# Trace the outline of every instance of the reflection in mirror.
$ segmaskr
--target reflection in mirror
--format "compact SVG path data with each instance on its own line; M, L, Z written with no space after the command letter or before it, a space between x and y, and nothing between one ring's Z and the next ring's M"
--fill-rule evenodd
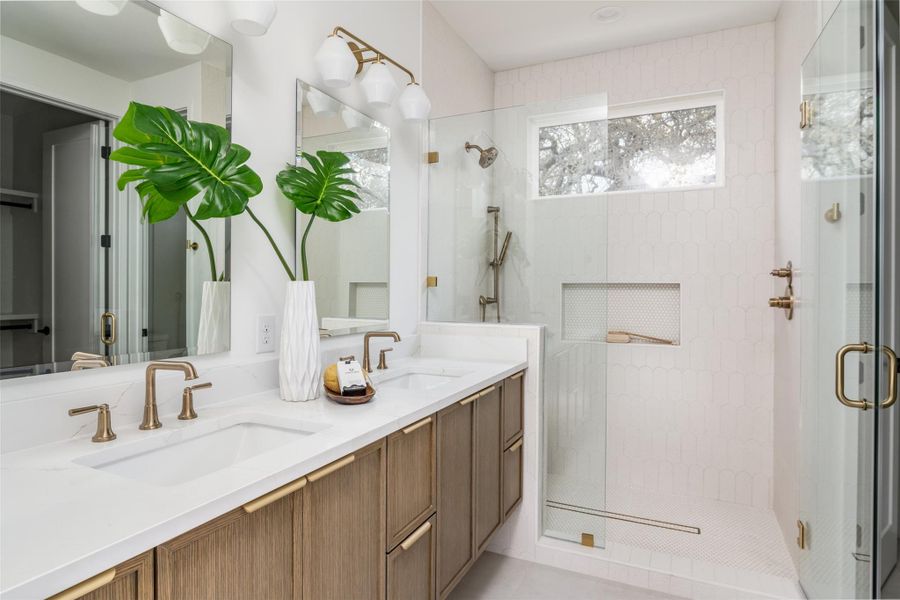
M113 14L94 12L100 3L4 1L0 5L0 313L0 379L227 350L230 342L229 225L224 219L192 223L188 216L200 199L194 198L168 219L152 224L143 220L141 202L132 183L119 190L115 182L128 167L106 157L119 146L112 133L131 100L170 107L190 119L230 127L231 45L146 2L102 3L119 10Z
M360 187L359 214L346 221L316 223L307 240L310 277L316 284L316 300L322 335L328 336L387 329L389 316L389 220L390 192L389 185L390 133L388 127L299 80L297 90L297 140L296 165L302 164L301 152L313 154L321 150L344 152L350 159L349 167L357 173L351 177ZM310 217L297 212L298 249L299 239Z

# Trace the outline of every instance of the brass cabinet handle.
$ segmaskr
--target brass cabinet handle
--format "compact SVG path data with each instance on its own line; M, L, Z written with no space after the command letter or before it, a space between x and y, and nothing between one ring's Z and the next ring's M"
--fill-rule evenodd
M116 577L116 568L112 568L92 577L61 592L48 598L48 600L74 600L90 593L110 583Z
M464 399L459 401L459 404L463 406L467 405L475 401L479 396L479 394L475 394L473 395L468 397Z
M511 376L510 379L513 380L519 379L523 377L524 375L524 371L521 371Z
M492 392L497 388L493 385L481 391L478 395L480 397L486 396Z
M847 407L865 410L874 406L865 399L855 400L847 398L844 392L845 379L844 370L845 356L851 352L858 352L866 354L874 350L873 346L865 342L855 344L848 344L840 348L836 354L835 361L835 393L839 401Z
M100 320L100 339L103 344L108 346L116 343L117 331L116 317L114 313L107 311L102 314ZM106 329L107 322L109 325L109 335L106 334Z
M351 454L308 475L307 478L310 482L314 482L352 463L355 459L355 455Z
M401 430L403 434L409 434L428 424L432 422L432 417L430 416Z
M405 540L400 544L401 548L405 551L409 550L412 546L422 538L431 528L431 523L427 521L415 531Z
M520 439L508 448L508 451L513 452L519 450L522 446L524 442L524 438L520 438Z
M885 409L889 408L895 404L897 400L898 359L894 351L887 346L883 346L882 351L888 359L889 366L888 385L888 393L887 397L882 403L881 408Z
M305 487L307 483L307 477L301 477L301 478L280 487L258 498L247 503L242 506L243 510L247 513L252 513L284 497Z

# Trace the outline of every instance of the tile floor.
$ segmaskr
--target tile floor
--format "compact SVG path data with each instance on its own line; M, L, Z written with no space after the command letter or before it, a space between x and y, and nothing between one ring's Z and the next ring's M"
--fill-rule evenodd
M485 552L450 596L450 600L665 600L673 600L677 597L538 564L512 558L489 552Z

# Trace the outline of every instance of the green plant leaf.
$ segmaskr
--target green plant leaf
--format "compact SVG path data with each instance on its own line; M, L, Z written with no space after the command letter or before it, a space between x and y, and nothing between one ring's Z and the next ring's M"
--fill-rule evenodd
M342 152L318 151L316 156L306 153L301 154L309 166L298 167L289 165L276 176L276 182L283 194L290 199L300 212L334 222L344 221L360 211L355 201L360 199L356 189L358 185L346 176L354 173L353 169L345 167L351 160Z
M136 186L136 190L141 198L142 202L143 215L151 224L167 220L176 214L180 208L181 204L170 201L161 195L149 181L143 181Z
M121 119L114 132L115 137L129 146L118 149L110 155L112 159L128 164L145 167L140 176L132 170L120 177L120 184L135 181L149 182L153 188L145 186L142 195L146 213L154 223L164 214L173 215L171 204L177 208L202 193L201 200L194 216L198 220L237 215L244 211L250 198L260 193L263 187L261 179L246 163L251 153L242 146L231 143L229 133L218 125L188 121L175 111L165 107L153 107L132 101L125 116Z

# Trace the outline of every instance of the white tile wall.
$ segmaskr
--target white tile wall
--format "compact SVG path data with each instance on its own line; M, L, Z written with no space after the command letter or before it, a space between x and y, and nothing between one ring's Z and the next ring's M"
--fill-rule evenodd
M773 471L773 320L765 302L773 290L768 272L774 264L774 23L766 23L500 72L495 76L495 104L497 108L607 92L610 105L715 90L725 90L725 186L691 191L613 194L608 197L608 281L673 281L682 284L682 343L681 347L608 346L608 482L663 492L770 508ZM514 298L517 292L507 289L507 297Z

